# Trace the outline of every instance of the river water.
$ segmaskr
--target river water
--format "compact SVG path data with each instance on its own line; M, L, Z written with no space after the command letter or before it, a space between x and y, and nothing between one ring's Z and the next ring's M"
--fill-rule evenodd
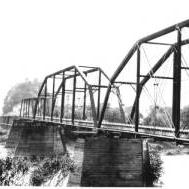
M187 154L183 154L181 155L162 155L161 158L163 162L163 173L159 180L160 185L164 187L173 188L189 188L189 173L188 175L189 167L189 155Z
M5 145L0 144L0 159L2 159L6 158L7 154L8 154L7 149L3 146Z
M163 162L162 168L163 166L163 172L156 186L161 186L171 188L189 188L189 173L188 175L189 169L189 154L170 155L161 154L161 158ZM4 146L5 145L0 145L0 158L4 158L7 156L7 152Z

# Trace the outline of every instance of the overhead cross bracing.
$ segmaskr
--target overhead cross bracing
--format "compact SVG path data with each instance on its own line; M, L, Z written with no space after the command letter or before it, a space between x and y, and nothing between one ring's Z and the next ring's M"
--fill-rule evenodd
M64 119L70 119L73 126L75 120L87 120L86 117L91 118L92 119L94 128L103 129L106 112L110 103L110 94L115 94L117 98L122 121L123 124L131 124L133 129L132 132L136 133L140 133L140 129L141 125L140 120L140 105L144 102L140 100L142 92L146 91L146 86L150 81L155 80L154 85L154 90L159 87L156 81L159 80L169 80L172 84L172 90L170 91L172 102L172 115L166 118L170 124L174 134L173 138L179 138L181 133L180 124L181 99L182 75L182 70L185 71L189 69L183 56L183 47L188 45L189 39L184 36L183 31L185 29L189 26L189 20L176 24L141 39L136 42L125 57L110 79L104 72L102 69L96 67L78 66L72 66L49 75L45 78L39 91L38 97L31 99L24 99L22 102L21 117L29 117L35 120L40 117L44 120L50 119L52 121L59 117L59 122L62 123ZM126 116L123 101L127 94L127 91L123 93L120 89L121 84L123 86L131 86L134 92L134 101L129 116ZM156 62L152 64L145 49L147 45L151 47L160 48L163 53L159 55L156 54L152 55L156 58ZM134 79L130 79L126 73L123 78L131 81L119 80L119 76L128 68L129 62L134 59L132 63L135 67ZM170 75L155 75L169 60L171 61L172 70ZM149 69L146 73L142 73L144 59L146 59L147 64L150 64ZM170 43L163 39L172 34L175 36ZM82 86L78 86L78 79L80 78ZM51 82L51 90L49 90L49 82ZM126 100L131 101L129 96ZM89 79L92 74L93 79ZM101 80L106 80L105 84ZM86 110L90 104L90 109ZM55 104L59 101L59 105Z

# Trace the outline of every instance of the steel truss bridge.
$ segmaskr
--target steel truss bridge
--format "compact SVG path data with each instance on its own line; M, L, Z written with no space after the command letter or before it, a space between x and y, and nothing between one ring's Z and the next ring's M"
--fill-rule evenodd
M166 28L162 30L147 36L137 41L129 51L110 79L100 67L80 66L71 66L46 76L39 90L37 97L25 99L23 99L21 103L20 118L35 121L39 121L79 128L91 129L95 133L115 132L120 134L122 136L130 134L136 136L153 137L165 140L169 140L181 142L189 142L189 130L181 129L180 122L181 100L181 91L182 81L181 83L182 70L189 70L188 66L182 66L182 48L189 44L189 38L184 38L182 33L184 29L189 27L189 20L187 20ZM172 81L172 105L171 128L140 125L140 102L141 94L146 84L153 79L159 79ZM160 57L155 57L158 59L153 66L148 70L146 74L142 74L142 64L141 47L147 45L157 46L158 48L167 47L166 49ZM110 100L110 95L112 92L117 99L119 106L120 115L122 122L119 123L105 122L106 111ZM119 85L130 86L134 87L135 91L135 96L129 116L125 115L123 103L124 92L123 95L119 89ZM132 81L119 81L118 78L124 71L126 69L129 62L133 57L136 57L134 63L136 74ZM171 77L164 75L155 75L158 71L166 62L171 56L171 63L173 68ZM174 42L168 44L166 41L160 42L158 40L174 33ZM127 78L127 74L123 77Z

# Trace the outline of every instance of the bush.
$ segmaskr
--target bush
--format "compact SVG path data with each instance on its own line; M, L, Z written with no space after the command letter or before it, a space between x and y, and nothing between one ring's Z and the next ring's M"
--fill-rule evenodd
M39 186L44 182L44 178L42 174L41 173L40 169L39 168L35 170L34 169L34 173L33 171L30 181L31 179L31 185L34 186Z
M62 173L64 177L71 171L71 172L75 170L75 166L73 161L67 156L65 157L55 157L45 158L41 163L37 169L33 172L30 181L31 181L31 185L35 186L39 186L44 182L55 174L59 171L61 170Z
M153 186L154 183L158 181L158 180L161 175L162 171L162 163L163 163L160 157L160 154L156 151L151 151L149 154L149 161L145 163L144 168L144 175L147 187L148 186Z
M29 169L30 164L29 166L27 159L19 158L12 158L8 157L5 159L0 159L0 184L1 186L6 185L11 185L13 181L14 176L17 174L21 173L22 175L26 173Z
M50 178L59 171L61 170L63 176L65 176L70 172L68 171L73 171L75 170L75 166L73 162L68 156L60 157L51 157L45 158L43 157L34 156L30 157L16 157L12 158L8 157L5 159L0 159L0 184L1 186L10 185L14 185L14 179L17 177L14 177L18 175L22 176L27 173L32 166L36 169L32 172L30 179L30 184L34 186L39 186Z

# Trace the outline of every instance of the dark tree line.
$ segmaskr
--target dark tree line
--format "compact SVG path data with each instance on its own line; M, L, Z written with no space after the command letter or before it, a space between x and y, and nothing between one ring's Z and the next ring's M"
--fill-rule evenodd
M38 90L41 84L37 79L32 80L34 81L25 80L27 81L18 84L11 88L8 92L4 100L4 104L2 110L4 115L8 114L6 113L11 113L13 110L13 108L20 104L21 100L24 98L28 98L37 96Z

